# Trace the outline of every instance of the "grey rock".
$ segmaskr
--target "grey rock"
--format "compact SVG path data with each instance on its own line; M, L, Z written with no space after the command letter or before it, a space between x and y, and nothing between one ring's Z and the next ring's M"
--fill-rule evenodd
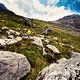
M29 37L35 41L32 41L32 43L38 46L43 47L42 39L44 38L40 37L32 36L34 37Z
M52 33L52 30L51 29L47 27L44 31L44 32L42 33L47 35Z
M14 39L14 36L13 35L9 35L8 38L10 39Z
M58 41L58 38L56 37L51 38L55 41Z
M50 45L45 46L54 52L52 53L60 53L60 52L55 46L51 45Z
M43 52L44 54L43 55L47 56L53 59L54 59L54 57L55 55L60 53L60 52L55 46L51 45L47 45L45 48L44 50L43 48Z
M5 32L9 35L12 35L16 32L13 30L9 30Z
M40 72L39 73L36 80L80 80L80 53L72 52L71 51L72 55L71 53L71 58L67 59L63 58L57 61L57 63L53 63L45 68Z
M28 18L24 18L21 22L26 26L30 26L31 28L31 20Z
M9 30L5 32L9 35L15 35L19 36L21 34L18 32L13 30Z
M19 32L15 32L18 37L20 34Z
M4 27L3 25L2 30L7 29L9 28L5 26Z
M11 39L0 39L0 46L3 46L13 44L18 42L22 40L22 37L17 37L14 39L15 38Z
M26 74L30 72L30 69L31 67L27 59L24 55L13 52L5 51L0 51L0 80L18 80L25 76Z

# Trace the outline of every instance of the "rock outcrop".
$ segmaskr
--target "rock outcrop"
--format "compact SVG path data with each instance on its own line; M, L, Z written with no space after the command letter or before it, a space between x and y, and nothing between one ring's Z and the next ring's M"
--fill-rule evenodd
M14 39L0 39L0 46L4 46L16 43L22 40L22 38L21 37L17 37Z
M60 52L55 46L51 45L47 45L46 48L48 48L54 52L52 53L60 53Z
M19 32L12 30L8 30L5 32L9 35L15 35L19 36L21 34Z
M49 28L47 26L43 33L44 34L46 34L47 35L52 33L52 30Z
M47 67L42 70L38 75L37 80L80 80L80 53L72 52L71 53L71 58L69 59L63 58L58 61L56 62L58 63L53 63Z
M58 20L58 22L60 22L63 26L74 29L80 29L80 15L73 14L73 15L66 16Z
M60 53L60 52L55 46L51 45L47 45L43 51L44 54L42 55L45 55L49 57L50 55L50 59L51 57L53 60L55 55Z
M18 54L14 52L4 51L0 51L0 80L18 80L24 76L31 71L30 70L31 67L28 61L25 56L21 55L23 54Z
M31 27L32 26L31 21L29 18L24 18L22 21L22 23L26 26L30 26Z
M32 36L34 37L30 37L30 39L33 39L35 41L32 41L32 43L38 46L43 47L42 39L45 39L41 37Z

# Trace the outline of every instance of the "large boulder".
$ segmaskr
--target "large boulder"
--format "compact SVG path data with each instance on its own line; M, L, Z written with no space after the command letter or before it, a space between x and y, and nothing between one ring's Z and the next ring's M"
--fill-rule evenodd
M31 67L28 61L24 55L15 53L15 52L4 51L0 51L0 80L18 80L24 76L31 71L30 70Z
M18 42L22 40L22 37L17 37L14 39L15 38L11 39L0 39L0 46L4 46L17 43Z
M53 53L60 53L60 51L54 46L52 45L48 45L45 47L53 51Z
M42 70L43 71L39 72L37 79L38 80L80 80L80 53L72 52L71 53L71 57L72 58L68 59L63 58L58 61L56 62L58 63L53 63L47 67Z
M44 32L42 33L47 35L52 33L52 32L51 28L45 27L47 28L43 31Z
M43 44L42 39L45 39L41 37L32 36L34 37L31 37L29 38L35 40L33 41L32 42L32 43L38 46L43 47Z
M5 32L9 35L14 35L19 36L21 34L19 32L12 30L8 30Z
M24 18L22 21L22 23L26 26L30 26L31 27L32 26L31 21L29 18Z
M60 51L53 45L48 45L50 44L46 45L45 49L44 49L46 53L47 54L43 54L46 55L51 58L54 59L54 56L60 53Z

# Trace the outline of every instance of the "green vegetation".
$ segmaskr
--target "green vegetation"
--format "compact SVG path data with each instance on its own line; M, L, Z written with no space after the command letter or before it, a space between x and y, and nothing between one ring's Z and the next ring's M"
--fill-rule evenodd
M18 31L22 34L20 35L21 37L23 33L27 33L27 29L30 29L32 32L31 36L32 35L36 35L34 36L42 35L43 32L46 26L52 29L52 34L50 35L44 35L45 37L49 39L50 43L49 41L49 44L53 44L55 46L60 50L61 54L55 56L55 58L59 59L63 57L69 58L69 51L72 50L78 52L80 52L80 36L73 34L72 35L70 31L66 29L66 30L62 28L59 27L61 26L56 27L55 28L56 24L43 21L37 20L33 20L33 24L35 24L35 26L33 27L26 26L23 24L22 24L20 20L24 18L23 17L12 14L14 13L10 13L3 11L1 11L0 14L0 29L1 31L1 27L4 26L9 27L7 28L12 29L16 31ZM39 72L40 71L46 66L50 64L50 63L47 59L47 58L43 56L42 48L38 46L32 44L31 41L33 40L29 39L25 39L15 44L2 47L0 47L0 50L4 50L9 51L20 53L26 56L30 63L32 68L31 67L31 72L26 76L22 79L20 80L35 80L37 75ZM6 36L5 29L4 32L1 33L0 36ZM47 45L48 44L43 41L44 46L45 46ZM52 39L55 37L58 39L56 40ZM17 29L20 28L20 30ZM62 45L63 43L65 45ZM26 29L25 31L23 30ZM60 44L61 42L62 44Z

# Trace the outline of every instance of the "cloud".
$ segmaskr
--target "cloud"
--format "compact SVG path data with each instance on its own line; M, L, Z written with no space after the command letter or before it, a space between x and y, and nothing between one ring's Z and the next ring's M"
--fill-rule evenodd
M53 5L58 3L60 1L58 0L47 0L47 2L49 5Z
M66 11L64 6L58 7L55 5L59 0L47 0L48 5L46 6L43 4L39 2L41 1L37 0L0 0L0 2L4 3L7 7L9 9L19 15L21 15L27 17L38 19L47 21L51 21L56 20L63 17L67 15L70 15L74 13L69 9L67 10ZM53 6L50 4L55 4Z

